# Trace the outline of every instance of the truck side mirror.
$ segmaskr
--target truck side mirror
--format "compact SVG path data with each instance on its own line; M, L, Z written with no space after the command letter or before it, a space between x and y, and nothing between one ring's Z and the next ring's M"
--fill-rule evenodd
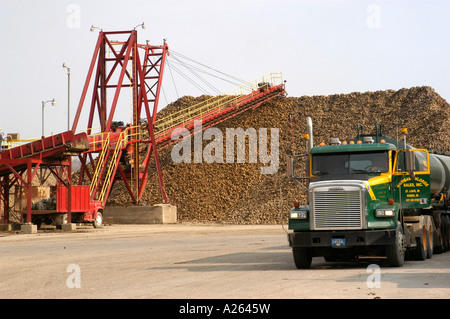
M293 157L288 155L287 158L287 175L289 178L293 178L294 176L294 159Z

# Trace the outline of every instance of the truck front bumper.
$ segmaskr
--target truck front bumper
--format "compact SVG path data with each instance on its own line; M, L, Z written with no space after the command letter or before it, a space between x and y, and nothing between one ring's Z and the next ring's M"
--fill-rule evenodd
M336 239L345 239L342 241L343 245L338 248L343 248L359 246L380 246L389 245L395 243L396 235L396 229L385 229L381 230L351 230L329 231L300 231L287 234L290 247L304 248L335 247L331 242L336 242Z

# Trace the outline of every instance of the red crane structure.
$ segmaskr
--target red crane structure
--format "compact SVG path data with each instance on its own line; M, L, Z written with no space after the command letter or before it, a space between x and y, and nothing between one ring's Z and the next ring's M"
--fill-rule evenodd
M137 44L137 30L132 31L100 32L76 114L73 122L72 131L76 131L90 84L95 71L93 83L92 97L90 103L87 131L90 142L90 150L79 156L82 165L79 178L80 185L85 174L91 179L91 198L100 200L104 205L114 182L117 178L123 181L133 201L138 203L142 195L147 181L148 169L152 156L155 161L160 191L163 203L167 202L153 129L153 125L156 119L159 98L164 70L165 59L169 51L166 42L161 46ZM117 108L120 95L127 86L132 90L132 123L126 126L113 120ZM141 123L144 118L147 122L148 139L142 139ZM96 113L100 130L99 134L92 134L94 119ZM119 164L125 152L128 169L123 169ZM142 156L139 151L141 143L147 145L146 155ZM123 36L127 38L123 41L110 40L116 36ZM107 98L110 90L113 98L109 105ZM98 153L97 161L94 160L93 153ZM88 164L93 168L90 172Z

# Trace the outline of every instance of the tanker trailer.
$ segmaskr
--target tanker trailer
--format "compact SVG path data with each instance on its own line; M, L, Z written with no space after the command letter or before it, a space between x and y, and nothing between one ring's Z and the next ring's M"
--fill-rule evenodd
M309 268L313 257L323 256L328 261L352 260L360 256L386 256L389 266L401 267L406 259L411 258L422 260L449 249L449 223L448 192L450 181L450 157L437 154L431 154L425 149L415 149L406 143L406 130L402 130L405 139L401 141L383 135L381 125L377 122L375 134L363 134L362 126L358 124L358 133L356 139L341 142L338 138L333 138L329 145L321 144L307 149L305 170L307 174L307 203L301 206L297 202L289 213L289 226L288 241L292 249L296 268ZM292 155L288 160L288 170L295 181ZM312 145L312 127L308 128L308 145Z
M429 154L430 166L431 192L437 194L442 193L446 196L448 195L450 183L450 157L448 156L440 155L431 153Z
M450 226L449 209L450 175L450 156L441 154L430 153L429 154L430 176L430 188L432 208L426 212L432 216L435 229L434 236L430 236L430 246L434 248L434 252L441 253L450 249L450 234L449 230ZM422 226L422 238L424 237L425 231ZM423 254L419 256L423 258Z

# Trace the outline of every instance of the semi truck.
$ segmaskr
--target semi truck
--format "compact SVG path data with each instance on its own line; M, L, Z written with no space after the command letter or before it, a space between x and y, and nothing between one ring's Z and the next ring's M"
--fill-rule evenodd
M312 118L307 116L306 153L300 155L292 154L287 157L287 171L290 178L297 182L303 180L307 190L306 203L297 203L289 210L288 225L288 241L292 250L295 266L300 269L311 268L312 257L324 257L326 261L348 261L363 256L382 256L386 258L388 266L401 267L407 259L424 260L431 257L436 253L442 253L450 249L449 231L450 227L449 193L450 189L450 156L423 149L416 149L406 142L407 128L400 129L404 139L398 140L384 134L380 123L376 123L375 132L366 135L362 125L358 123L356 138L348 141L340 141L338 137L330 139L330 143L313 146ZM305 165L303 177L295 175L294 164L298 156L303 156Z

